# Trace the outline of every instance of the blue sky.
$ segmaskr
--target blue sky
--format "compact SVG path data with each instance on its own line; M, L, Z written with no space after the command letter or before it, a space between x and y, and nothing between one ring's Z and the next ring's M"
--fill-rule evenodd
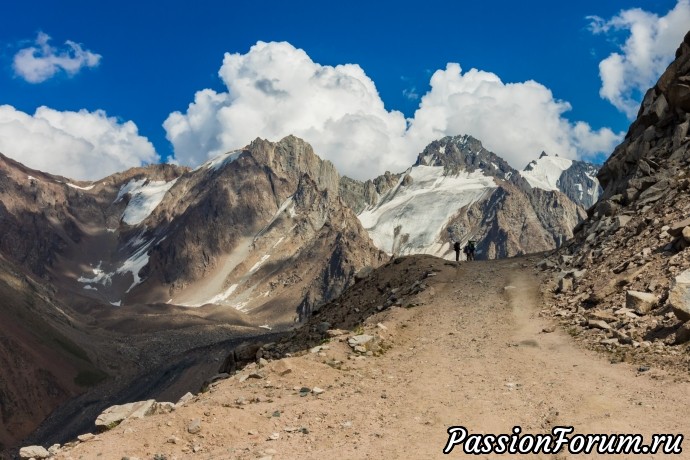
M568 157L600 158L614 147L629 124L642 89L657 79L690 25L690 7L687 0L535 1L431 1L422 2L129 2L55 1L9 2L0 18L0 102L6 113L0 116L0 151L41 170L92 179L143 162L171 159L193 166L222 151L240 147L256 136L275 138L293 131L313 144L319 154L334 161L341 171L362 178L408 165L428 141L446 134L472 134L520 168L543 148ZM50 77L34 73L16 58L22 49L36 48L35 57L43 57L40 42L51 48L51 56L81 57L74 70L58 66ZM623 59L609 67L608 100L603 98L600 64L614 53ZM334 75L317 83L309 76L326 73ZM254 94L248 81L270 91ZM349 99L354 87L362 89L353 102ZM632 44L633 28L644 30ZM200 100L194 95L203 89L211 90ZM640 64L633 54L640 52L647 61ZM224 52L235 56L224 63ZM358 68L337 68L350 63ZM271 42L288 42L282 48ZM257 50L257 41L268 44Z

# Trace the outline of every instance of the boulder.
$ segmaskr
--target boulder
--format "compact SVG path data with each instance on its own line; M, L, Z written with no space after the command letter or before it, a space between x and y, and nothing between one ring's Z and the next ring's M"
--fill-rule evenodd
M361 335L353 336L349 338L348 339L348 343L350 347L355 348L357 346L364 346L368 343L372 341L374 338L374 336L363 334Z
M602 330L607 331L611 330L611 326L606 322L602 320L594 320L590 319L589 321L588 319L587 325L591 328L601 329Z
M158 414L165 414L170 413L175 410L175 404L171 402L156 402L152 410L151 415Z
M548 259L543 259L537 264L537 268L544 270L555 268L558 266L552 261Z
M201 430L201 421L199 418L195 418L189 423L187 428L187 432L191 434L196 434L200 432Z
M289 374L293 371L293 368L289 361L285 359L283 359L276 362L272 365L272 371L281 376Z
M626 292L626 308L634 311L640 314L645 314L652 310L657 305L658 299L655 294L630 290Z
M610 231L614 232L624 227L632 220L632 216L626 215L617 215L613 220L611 225L611 229Z
M676 277L672 282L668 300L669 305L671 306L677 318L682 321L686 321L690 320L690 270L686 270Z
M188 392L180 398L176 404L177 407L183 406L194 398L193 394L189 392Z
M142 418L152 413L153 412L156 401L152 399L151 400L141 401L120 405L111 406L101 413L96 419L95 424L98 427L106 429L110 428L128 418Z
M690 322L686 322L679 327L676 332L675 339L675 344L682 344L690 341Z
M355 274L355 281L358 282L363 280L370 276L373 271L373 267L369 266L366 266L362 268Z
M20 449L19 455L21 459L28 459L32 458L39 459L49 458L51 454L44 447L35 445L31 446L24 447Z
M606 216L612 216L620 209L620 205L609 200L602 200L596 205L595 212L599 212L599 215Z
M563 293L569 292L573 290L573 279L570 277L564 277L559 280L558 285L558 292Z
M614 322L618 320L617 316L616 316L609 312L600 310L596 310L589 312L587 316L588 316L590 321L602 321L608 323Z
M669 104L675 108L678 108L686 112L690 111L690 85L686 84L678 83L669 88L668 94L669 98Z
M333 338L341 336L346 334L349 332L346 330L336 329L333 329L326 331L326 335L331 338Z
M690 226L690 218L688 218L676 223L670 225L667 231L668 234L674 237L682 236L683 231L686 227Z

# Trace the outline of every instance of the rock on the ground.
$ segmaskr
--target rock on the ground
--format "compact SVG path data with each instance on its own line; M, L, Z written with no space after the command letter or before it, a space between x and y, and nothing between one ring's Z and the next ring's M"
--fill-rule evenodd
M170 402L156 402L153 407L150 415L157 414L166 414L171 412L175 410L175 404Z
M288 361L283 359L274 363L272 367L273 372L281 376L289 374L294 370Z
M153 411L156 401L152 399L151 400L141 401L120 405L111 406L101 413L96 420L95 423L96 427L109 428L115 424L119 423L128 418L142 418L148 415Z
M676 332L675 341L676 344L682 344L690 341L690 322L686 322L680 326Z
M353 349L357 346L364 346L368 343L371 342L374 338L373 336L364 334L359 335L353 336L348 339L348 343Z
M558 292L564 293L569 292L573 290L573 279L569 277L564 277L559 280L558 285Z
M176 406L184 406L187 402L191 401L194 397L194 395L192 393L188 392L180 398L176 404Z
M686 270L679 275L673 280L670 293L669 294L668 302L678 319L685 321L690 320L690 270Z
M679 222L674 223L669 226L667 233L672 236L677 237L682 236L683 231L686 227L690 226L690 217Z
M645 314L652 310L656 305L658 301L656 295L644 292L629 290L626 293L626 308L627 308L641 314Z
M31 459L29 458L41 459L48 458L51 454L44 447L35 445L33 446L29 446L21 448L19 454L21 459Z
M326 333L328 337L332 338L347 334L348 331L337 329L330 329L332 330L328 330Z
M187 429L188 433L192 434L196 434L200 432L201 430L201 420L198 418L194 418L188 425Z
M602 320L590 320L592 319L588 320L588 326L591 328L595 328L603 330L610 330L611 328L608 323Z

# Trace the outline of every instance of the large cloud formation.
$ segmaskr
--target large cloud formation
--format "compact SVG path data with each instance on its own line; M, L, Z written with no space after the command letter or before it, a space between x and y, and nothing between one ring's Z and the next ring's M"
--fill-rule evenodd
M101 55L83 49L80 44L67 40L63 49L58 49L48 44L51 37L40 31L33 46L19 50L13 60L13 68L16 75L31 83L40 83L51 78L61 71L73 76L86 67L94 67L98 65L101 59Z
M606 128L594 132L586 122L571 123L563 115L572 108L569 103L554 99L552 92L544 86L534 81L518 83L503 83L496 74L473 69L463 74L459 64L449 63L445 70L436 70L431 79L431 89L422 99L407 133L408 138L414 139L413 144L422 145L441 136L468 133L481 140L486 147L501 156L514 167L521 169L539 153L545 151L574 159L602 152L610 152L622 136Z
M690 25L690 0L678 0L676 6L663 17L638 8L621 11L618 15L608 20L595 16L590 17L590 29L596 34L604 34L616 37L619 33L630 34L620 48L620 52L612 53L598 64L602 83L600 93L601 97L609 101L629 118L634 119L645 91L654 84L662 72L672 61L675 50L681 42Z
M39 107L33 116L18 110L9 105L0 105L0 151L32 168L77 179L92 180L141 164L161 161L152 144L144 137L140 136L136 125L130 121L120 123L116 118L108 117L104 111L89 112L84 109L78 112L64 111L57 111L47 107Z
M164 123L168 138L174 146L175 160L183 164L197 165L220 153L243 146L258 136L275 140L292 133L309 141L319 155L334 162L340 172L355 178L370 178L386 170L400 171L410 166L419 152L431 141L447 135L470 134L482 140L486 147L501 155L515 167L521 168L543 150L572 158L610 152L622 136L608 129L594 130L584 122L571 122L564 117L571 105L554 98L550 90L537 82L504 83L494 74L473 69L464 73L458 63L433 73L430 91L421 98L420 106L412 119L406 119L401 112L386 110L373 82L357 64L328 66L315 63L304 51L286 43L258 43L245 54L226 54L219 74L227 89L225 93L208 89L199 91L185 113L173 112Z
M175 111L164 123L168 138L174 146L176 160L183 164L194 165L225 151L243 146L256 137L260 137L276 140L291 133L312 143L318 154L333 161L341 173L352 174L361 170L378 170L380 165L401 169L408 163L398 158L406 128L406 122L402 113L386 110L373 82L358 65L323 66L312 61L304 51L286 43L269 43L259 42L246 54L226 54L219 75L229 91L220 93L207 89L197 92L185 115Z

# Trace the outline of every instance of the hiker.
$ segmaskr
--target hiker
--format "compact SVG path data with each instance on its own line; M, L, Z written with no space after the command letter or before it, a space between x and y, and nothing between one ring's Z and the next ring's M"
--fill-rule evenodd
M467 255L467 260L475 260L475 255L476 245L475 241L471 240L470 239L465 247L465 252Z
M454 248L456 255L456 262L459 262L459 257L461 246L460 242L458 241L457 240L454 244Z

